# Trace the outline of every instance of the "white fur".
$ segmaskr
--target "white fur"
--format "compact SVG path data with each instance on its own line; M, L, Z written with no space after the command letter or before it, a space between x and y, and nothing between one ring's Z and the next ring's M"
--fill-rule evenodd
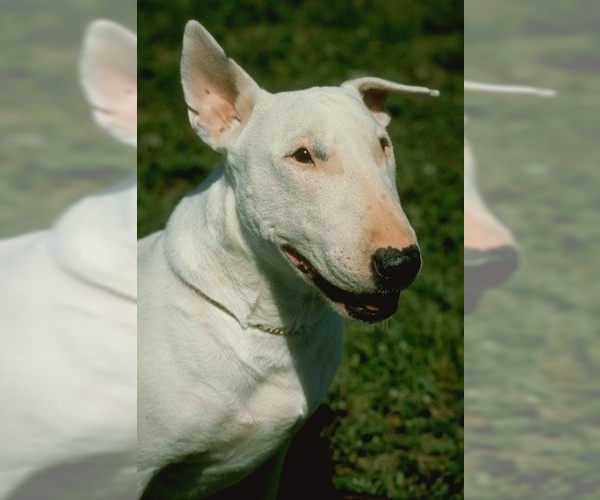
M136 434L136 185L134 177L106 191L85 198L66 211L51 229L0 241L0 422L0 498L5 498L31 475L62 463L73 463L98 455L111 455L115 461L115 487L131 492L135 470ZM136 129L136 36L110 21L94 21L86 31L80 64L82 84L101 126L128 144L135 145Z
M525 95L531 95L545 97L551 97L556 95L556 90L525 86L507 85L491 84L469 81L464 81L464 90L476 92L502 94Z
M515 246L513 234L499 220L488 207L482 197L477 187L476 180L476 165L471 146L465 134L464 143L464 242L465 248L484 250L504 246Z
M139 286L138 496L142 494L152 477L165 467L187 459L194 463L189 490L202 497L240 480L285 447L291 436L322 400L340 362L342 335L340 319L329 306L344 314L344 305L326 299L296 266L298 259L284 250L288 244L308 259L330 283L358 294L374 291L369 263L374 249L389 246L401 248L416 244L415 234L402 210L396 190L393 151L384 127L389 120L382 107L386 92L438 95L429 89L405 86L374 78L361 78L342 85L274 94L262 90L233 60L228 59L213 37L199 24L191 20L186 27L181 67L183 85L191 126L209 146L225 154L222 163L207 181L180 202L164 230L141 240L138 248ZM289 329L297 334L286 337L269 334L256 325ZM175 481L169 493L171 499L188 498L185 486ZM293 153L304 146L311 152L313 162L300 162Z

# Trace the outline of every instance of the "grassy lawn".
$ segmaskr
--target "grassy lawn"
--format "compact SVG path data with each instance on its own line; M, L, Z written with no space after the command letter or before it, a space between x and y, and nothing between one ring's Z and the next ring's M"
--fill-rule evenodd
M435 101L412 101L395 95L388 101L393 118L389 128L395 147L398 166L398 186L404 208L419 236L424 264L416 284L403 295L397 316L376 327L348 321L344 362L328 398L329 417L322 428L333 455L332 481L339 490L368 493L396 499L462 499L463 440L462 193L462 57L462 2L441 0L436 2L363 0L319 2L315 0L284 2L266 0L231 2L177 0L169 2L141 0L138 4L139 236L161 229L178 200L209 173L219 158L191 132L179 82L178 66L184 22L193 17L203 23L226 50L268 91L299 89L315 85L336 85L351 77L369 74L401 82L439 88L443 95Z
M600 231L598 221L600 176L598 138L599 85L600 5L586 2L469 0L465 4L465 76L474 80L543 86L556 89L559 95L551 100L468 96L466 104L472 118L468 130L481 166L480 182L494 211L516 234L526 259L525 267L509 284L485 296L481 309L465 323L465 444L466 498L477 500L517 498L566 499L600 499L600 480L597 470L600 457L600 352L598 330L600 288L598 282Z

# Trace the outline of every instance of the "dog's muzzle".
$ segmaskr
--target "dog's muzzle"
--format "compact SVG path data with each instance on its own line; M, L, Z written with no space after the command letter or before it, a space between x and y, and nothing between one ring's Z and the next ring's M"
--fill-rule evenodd
M381 248L375 251L371 258L371 271L375 285L375 290L371 293L356 293L341 288L326 280L305 257L292 248L286 245L282 249L288 260L300 271L330 300L344 309L350 317L367 322L375 322L383 320L394 314L397 308L401 290L409 286L414 280L421 266L420 254L417 245L412 245L401 250L391 247Z
M486 290L500 286L516 273L521 264L521 257L519 251L511 246L502 246L488 250L481 250L466 248L464 254L464 313L469 314L475 311L483 294Z

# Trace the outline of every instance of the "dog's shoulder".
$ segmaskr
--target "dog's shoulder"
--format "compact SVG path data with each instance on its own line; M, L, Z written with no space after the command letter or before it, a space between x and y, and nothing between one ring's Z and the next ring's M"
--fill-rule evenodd
M82 199L63 214L50 233L53 253L59 264L70 272L94 285L119 294L132 299L136 297L135 267L136 263L136 229L135 208L137 197L135 179L128 180L106 190Z

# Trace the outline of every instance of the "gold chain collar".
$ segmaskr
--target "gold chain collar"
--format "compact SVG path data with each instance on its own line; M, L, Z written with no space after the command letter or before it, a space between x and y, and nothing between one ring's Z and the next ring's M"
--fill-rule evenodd
M297 335L305 332L305 329L295 330L283 327L273 327L260 324L253 324L243 325L235 315L231 311L221 304L202 292L200 290L188 283L188 284L194 291L196 293L212 305L233 318L244 328L252 328L257 329L272 335L286 337Z

